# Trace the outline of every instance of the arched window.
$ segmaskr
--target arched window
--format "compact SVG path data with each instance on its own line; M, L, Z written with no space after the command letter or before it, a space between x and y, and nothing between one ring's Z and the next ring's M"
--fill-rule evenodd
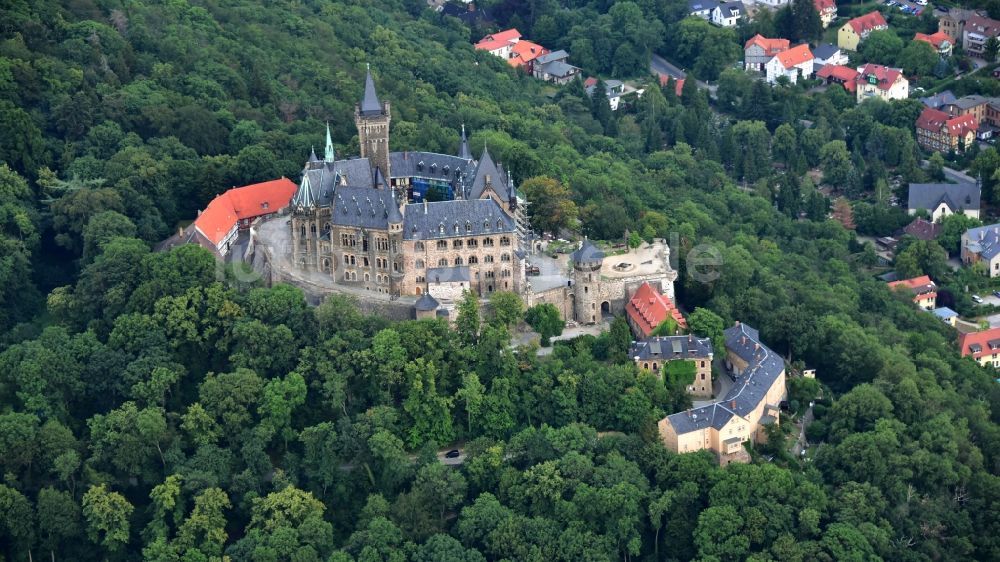
M467 221L465 226L466 230L466 233L471 233L472 231L472 227L471 222Z
M462 248L463 244L463 240L461 239L456 239L452 241L452 246L454 249L458 249Z
M502 230L503 222L502 224L502 219L497 219L496 226L497 231Z
M424 251L424 243L422 242L416 242L415 245L415 251Z
M418 269L423 269L425 265L423 260L422 259L418 259L415 263L415 267Z
M510 238L506 236L500 238L500 245L503 246L510 246L511 242Z
M472 265L477 264L478 264L478 260L477 256L473 255L468 258L468 264Z
M486 255L484 258L484 262L487 263L493 263L494 261L494 257L491 255Z
M441 267L445 267L449 264L448 263L446 258L440 258L438 261L438 266Z
M454 264L455 266L459 266L463 265L463 261L461 257L459 256L454 258Z
M501 256L501 261L504 262L509 262L510 260L510 255L507 253L503 253Z
M437 249L441 250L446 249L447 249L448 245L447 246L447 241L443 240L439 240L437 243Z

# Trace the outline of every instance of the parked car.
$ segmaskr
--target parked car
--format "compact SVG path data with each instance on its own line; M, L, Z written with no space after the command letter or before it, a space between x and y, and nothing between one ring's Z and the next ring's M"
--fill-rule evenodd
M993 295L999 298L1000 298L1000 290L996 290L998 291L993 291Z
M984 302L982 298L978 295L975 294L971 295L971 299L975 302L981 304Z
M451 459L458 458L461 454L461 452L457 449L453 449L449 451L445 454L445 458Z

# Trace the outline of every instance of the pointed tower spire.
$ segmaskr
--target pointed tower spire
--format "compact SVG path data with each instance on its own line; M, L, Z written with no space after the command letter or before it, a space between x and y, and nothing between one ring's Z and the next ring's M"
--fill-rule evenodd
M318 161L318 158L316 154L314 146L312 146L310 155L309 159L309 163L316 162Z
M331 133L328 121L326 127L326 139L325 154L324 161L330 163L334 162L335 158L335 153L332 141Z
M304 173L299 187L293 197L292 202L293 206L298 209L309 209L315 207L316 201L309 179L308 173Z
M469 148L468 140L466 134L464 123L463 122L461 133L461 140L459 153L458 157L467 160L471 160L472 158L471 152Z
M360 109L362 115L377 115L382 113L382 106L376 92L374 83L370 69L370 65L368 65L366 76L364 94L361 104Z

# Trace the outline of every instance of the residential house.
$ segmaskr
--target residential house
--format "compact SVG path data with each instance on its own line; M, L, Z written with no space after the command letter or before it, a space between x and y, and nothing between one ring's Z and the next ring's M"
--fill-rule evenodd
M474 48L478 50L484 50L495 56L505 59L509 59L511 54L512 49L516 43L520 41L521 35L516 29L509 29L496 33L487 35L474 45Z
M835 0L813 0L814 6L820 17L823 27L826 28L837 18L838 12L838 8Z
M789 40L780 38L774 39L766 38L758 33L746 42L744 49L744 70L749 71L764 72L764 65L776 55L791 48Z
M969 265L982 261L990 277L1000 277L1000 224L992 224L967 230L961 237L961 259L964 264Z
M942 184L938 183L924 184L909 183L908 206L908 212L912 215L921 209L928 211L932 222L939 222L942 218L951 214L961 213L969 217L978 219L980 215L981 192L980 187L977 183L968 182L956 184Z
M928 150L940 152L962 152L976 143L976 132L978 128L978 123L972 114L955 117L951 117L943 111L925 107L916 122L917 143L922 147Z
M644 89L637 89L619 80L612 79L604 81L606 92L612 111L617 111L624 97L634 93L638 98L644 93ZM597 78L589 78L584 82L585 90L588 95L592 95L597 82Z
M920 101L927 107L944 110L944 107L953 103L958 99L956 97L949 89L925 98L920 98Z
M931 312L942 321L953 327L957 326L958 313L947 307L940 307L932 310Z
M765 426L780 423L780 403L787 398L785 383L786 374L783 358L762 343L757 330L744 324L737 323L724 331L726 351L726 366L732 373L734 384L723 397L707 405L672 414L659 421L658 428L661 440L668 449L675 453L684 453L705 450L712 451L721 466L734 462L749 462L750 458L743 443L760 443L766 440Z
M181 230L174 236L163 243L159 249L167 249L180 244L191 243L200 245L211 251L219 258L225 258L229 253L236 242L240 232L249 229L253 221L273 216L287 207L296 191L298 186L287 178L280 179L231 189L214 198L189 226Z
M958 8L952 8L947 12L942 12L938 17L938 31L946 33L952 40L952 44L962 44L964 35L964 28L967 20L973 17L979 15L976 11Z
M539 57L550 52L548 49L536 43L526 40L520 40L511 47L510 54L507 63L516 68L524 68L529 75L533 74L533 65L535 60Z
M827 85L840 84L848 93L855 94L857 85L858 71L852 68L841 65L828 64L819 69L816 74L817 78L822 79Z
M795 47L779 53L774 56L765 64L766 82L773 84L777 83L778 79L783 76L787 78L790 83L795 84L800 76L806 78L812 75L814 57L807 44L802 44Z
M997 37L1000 33L1000 21L976 14L970 17L966 20L963 28L963 33L962 44L966 54L975 57L983 57L986 43L990 37Z
M858 68L858 75L856 79L856 96L859 103L870 97L877 97L887 101L895 99L899 100L907 99L909 93L908 80L902 75L902 70L869 63L862 67Z
M903 228L903 233L909 235L919 240L927 241L936 239L939 235L941 230L941 224L929 221L919 216Z
M959 335L959 349L962 357L970 357L983 366L1000 367L1000 332L1000 328L993 328L978 332L964 333Z
M625 309L627 322L638 339L646 338L653 334L661 324L669 319L675 324L677 328L686 329L687 325L684 317L674 305L670 298L662 294L654 287L647 282L643 282L626 304Z
M968 95L957 99L939 108L952 116L972 116L977 124L983 122L986 118L987 108L992 99L977 95Z
M954 41L948 34L942 31L939 31L929 35L917 32L913 40L926 42L933 47L940 57L944 58L949 57L952 53Z
M713 11L718 4L717 0L689 0L688 5L688 11L689 15L698 17L711 22Z
M841 48L829 43L823 43L811 49L814 57L814 73L819 71L823 66L830 65L845 65L849 62L847 55Z
M936 307L937 285L926 275L919 277L891 282L888 285L890 289L897 289L904 290L912 294L912 300L920 308L924 310L931 310Z
M559 50L541 55L534 60L533 71L533 77L559 84L564 84L569 82L576 78L580 73L580 69L572 65L567 63L568 55L565 50Z
M838 46L851 51L857 51L859 45L872 31L889 29L886 21L880 12L874 11L867 14L851 19L838 30Z
M698 338L692 335L673 336L645 338L632 344L629 351L629 355L637 366L652 372L661 378L665 367L669 370L671 364L678 362L688 362L693 364L694 378L691 384L687 385L686 389L689 394L699 397L711 397L713 390L712 363L714 354L710 338Z
M741 21L743 13L743 6L742 2L720 2L713 9L711 15L711 22L717 26L726 27L735 27Z

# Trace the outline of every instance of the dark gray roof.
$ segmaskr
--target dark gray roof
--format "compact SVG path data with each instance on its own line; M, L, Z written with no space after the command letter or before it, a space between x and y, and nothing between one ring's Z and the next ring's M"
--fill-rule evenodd
M629 352L629 356L636 360L706 359L713 356L712 344L710 338L698 338L691 335L681 335L679 336L653 337L633 343Z
M308 173L304 173L298 188L293 196L291 204L293 208L305 209L314 207L318 204L316 190L312 188Z
M839 52L840 48L829 43L823 43L811 49L811 51L815 58L825 60Z
M706 10L710 11L719 5L719 2L712 0L689 0L688 5L689 12L701 11Z
M389 192L381 190L376 190L370 187L339 186L334 190L333 201L333 208L331 214L331 222L339 226L352 226L361 228L380 229L388 229L388 218L395 204Z
M980 187L975 183L966 182L958 184L909 184L908 209L913 210L920 209L933 210L942 202L946 203L953 212L958 212L962 210L980 210Z
M467 137L464 124L463 123L461 131L461 138L458 156L461 159L468 161L472 161L472 156Z
M704 407L674 414L667 417L678 433L684 433L704 428L711 425L717 429L721 428L734 414L745 417L755 410L775 381L784 370L784 361L780 356L760 342L758 330L741 323L724 330L727 350L747 361L748 365L743 372L734 374L734 383L726 395L717 402Z
M425 292L417 301L414 306L417 311L429 311L437 309L440 303L428 293Z
M308 163L304 174L308 176L317 203L324 206L331 204L335 186L342 185L371 188L374 184L373 172L369 160L365 158L355 158L346 160L340 160L330 163L323 161Z
M389 153L391 178L408 178L417 177L447 181L459 181L472 173L471 160L458 156L425 152L411 152L406 151Z
M502 200L507 201L507 180L506 176L503 172L494 162L486 147L484 147L483 154L476 166L472 181L469 186L469 190L467 196L468 199L479 199L487 186L487 179Z
M404 238L410 240L422 240L504 233L512 233L516 230L514 220L492 199L474 199L408 204L404 210L404 223L403 230Z
M571 254L572 261L576 263L595 262L603 260L605 256L604 252L590 241L589 239L585 239L580 248Z
M378 115L382 113L382 106L378 98L371 73L369 68L366 74L364 95L360 105L360 113L365 116Z
M565 62L560 60L557 60L539 65L536 61L536 67L543 73L562 78L570 75L580 70L578 68Z
M428 282L435 283L464 282L469 282L471 278L470 269L468 266L453 266L449 267L442 267L428 268L427 273L427 278Z
M921 98L921 102L926 106L935 109L939 109L941 106L950 104L956 102L956 97L950 90L946 90L929 97Z
M535 65L546 64L556 61L565 61L569 55L565 50L558 50L547 53L538 57L534 61Z

